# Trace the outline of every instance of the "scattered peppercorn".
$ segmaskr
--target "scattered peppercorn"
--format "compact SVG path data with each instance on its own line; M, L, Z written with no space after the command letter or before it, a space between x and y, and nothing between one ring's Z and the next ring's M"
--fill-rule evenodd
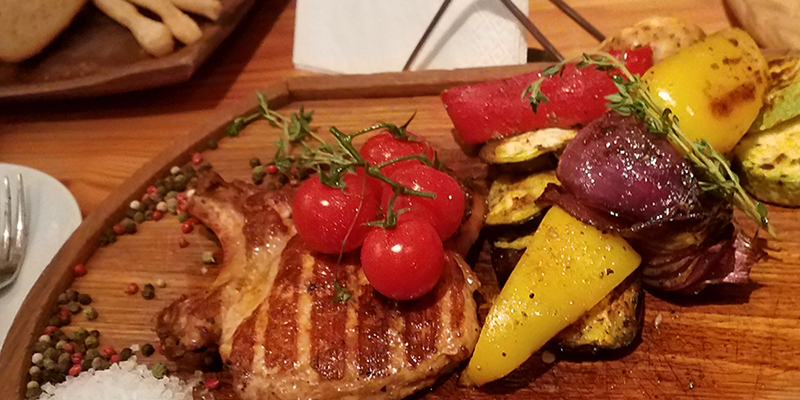
M72 301L68 303L66 307L69 312L74 315L75 314L79 313L81 311L81 307L79 303L76 301Z
M69 369L69 375L74 376L78 376L81 372L82 369L81 366L82 365L76 364Z
M60 364L66 363L68 364L72 364L71 359L71 354L67 353L62 353L59 355L58 362Z
M86 351L84 359L89 359L90 361L94 359L95 358L100 356L100 353L98 349L94 348L91 348Z
M51 337L49 335L45 334L44 334L40 336L38 341L46 343L51 341Z
M85 276L87 272L86 267L82 264L78 264L74 266L73 271L75 277L80 277Z
M265 171L271 175L272 175L276 174L278 171L278 169L276 165L272 164L266 167Z
M190 221L192 220L188 220L182 224L181 229L183 233L187 234L192 232L193 230L193 223Z
M66 293L60 293L57 300L57 304L62 305L64 305L68 303L69 301L67 297Z
M90 335L95 337L98 338L100 337L100 332L97 330L92 330L91 332L90 330Z
M61 320L58 316L53 316L48 319L47 324L49 325L58 327L63 326L63 324Z
M168 198L166 202L167 206L167 210L172 214L177 214L178 204L178 200L175 198Z
M57 362L53 359L45 357L42 363L44 369L47 370L53 370L57 367Z
M143 288L141 292L142 297L147 300L153 299L155 296L155 289L153 285L148 283Z
M108 358L112 356L113 355L117 354L114 348L110 345L106 345L101 349L101 353L104 357Z
M116 354L109 357L109 363L113 364L117 363L121 361L121 357L118 355Z
M262 164L260 159L256 157L249 159L249 164L251 168L254 168L258 166L261 166Z
M155 352L155 349L151 344L147 343L149 344L145 344L142 346L140 351L143 356L148 357L152 356Z
M71 357L71 362L74 364L80 364L83 360L83 353L73 353Z
M155 286L159 288L163 288L166 287L166 283L163 279L159 278L158 278L155 284Z
M83 371L90 370L88 369L92 368L92 364L93 358L86 357L81 361L80 366Z
M213 139L208 139L208 141L206 143L206 147L211 150L214 150L218 148L218 143L215 139L211 138Z
M157 363L151 368L151 372L154 377L158 379L162 378L166 375L168 371L167 366L163 363Z
M136 233L136 224L132 219L128 218L125 218L121 223L125 233L130 234Z
M95 308L91 306L87 306L83 311L85 317L90 321L97 319L98 315L98 313Z
M71 321L71 317L68 311L67 312L65 315L59 315L58 318L60 322L60 326L65 326L70 325Z
M181 248L185 248L189 246L189 242L183 237L180 237L178 240L179 247Z
M133 216L133 220L137 223L141 223L145 221L146 219L144 213L140 211L137 211Z
M130 283L127 288L126 291L126 292L128 295L132 295L136 294L139 290L139 288L137 284L135 283Z
M87 348L96 348L99 344L99 343L98 339L92 336L89 336L89 337L85 339L84 343Z
M37 342L34 346L34 352L42 353L47 350L46 349L50 347L51 343Z
M178 218L179 222L183 223L187 221L190 218L188 213L184 212L182 212L178 214Z
M119 235L123 235L125 232L125 231L124 227L120 224L114 224L113 227L114 233L119 236Z
M125 361L129 359L132 355L132 350L129 348L125 348L123 349L122 349L119 355L122 361Z
M74 342L69 342L65 344L62 349L65 353L70 354L76 353L75 352L76 346Z
M154 221L158 221L162 219L163 217L163 212L159 210L157 210L153 212L152 219Z
M209 390L214 390L218 388L220 384L220 383L219 379L209 377L205 379L204 387Z
M107 362L101 357L97 357L92 360L91 367L96 370L103 370L107 368L108 366Z
M201 165L198 169L198 171L207 171L212 169L212 165L208 163Z
M87 294L83 294L83 293L78 296L78 302L82 305L86 305L91 304L92 300L91 296Z
M41 353L38 352L33 354L31 359L32 363L40 367L43 361L44 357L42 353Z
M38 366L35 365L30 367L29 371L29 375L33 381L41 382L42 375L42 371L41 370Z

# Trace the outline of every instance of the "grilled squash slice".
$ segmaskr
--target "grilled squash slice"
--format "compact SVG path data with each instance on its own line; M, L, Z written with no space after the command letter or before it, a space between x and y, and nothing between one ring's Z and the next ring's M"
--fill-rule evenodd
M485 221L485 225L504 225L521 224L538 217L546 208L536 204L536 200L540 197L549 183L559 184L554 171L544 171L520 178L509 175L503 175L497 178L492 184L489 192L488 201L489 209Z
M581 318L563 331L556 338L556 345L568 353L584 354L588 353L597 354L624 348L631 344L639 335L643 326L644 310L644 303L641 276L638 272L630 276Z
M774 59L769 61L770 86L765 97L765 106L756 122L751 127L751 131L761 131L771 128L780 123L791 119L800 114L800 55L790 55Z
M479 152L480 158L487 163L502 166L507 170L516 171L536 171L555 167L556 163L555 153L561 151L572 138L577 134L576 130L553 128L540 129L486 144Z
M790 121L784 122L764 131L749 133L737 146L734 150L744 187L749 192L756 198L766 202L787 206L800 206L800 118L796 118Z

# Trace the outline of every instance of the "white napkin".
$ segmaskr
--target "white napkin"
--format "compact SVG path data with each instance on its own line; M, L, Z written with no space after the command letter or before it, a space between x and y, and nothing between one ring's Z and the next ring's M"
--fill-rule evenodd
M296 68L329 73L371 73L400 71L444 0L297 0L293 61ZM453 0L411 66L411 70L432 69L446 69L521 64L526 62L527 46L522 27L499 0ZM528 0L514 0L515 4L527 15Z

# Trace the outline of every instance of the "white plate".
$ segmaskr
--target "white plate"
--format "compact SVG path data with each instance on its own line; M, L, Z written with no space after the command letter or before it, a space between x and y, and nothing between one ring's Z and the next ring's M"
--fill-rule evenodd
M81 222L81 214L76 200L66 187L53 177L28 167L10 164L0 163L0 183L3 177L8 176L12 188L16 187L16 175L22 173L24 183L29 226L28 246L22 268L15 283L0 291L0 343L3 343L16 314L27 294L49 262ZM0 205L4 205L4 200L0 199Z

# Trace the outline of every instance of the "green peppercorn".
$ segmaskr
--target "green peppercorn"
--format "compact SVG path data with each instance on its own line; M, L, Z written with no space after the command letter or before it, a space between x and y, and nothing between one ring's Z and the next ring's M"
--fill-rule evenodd
M76 301L72 301L68 303L66 307L69 312L74 315L75 314L79 313L81 311L81 307L79 303Z
M149 300L154 298L155 296L155 289L153 285L149 283L145 285L141 291L141 294L143 298Z
M78 302L82 305L88 305L92 303L92 299L90 295L86 294L80 294L78 298Z
M98 339L92 336L90 336L85 339L84 343L86 347L90 349L95 348L97 347L99 343Z
M94 358L89 358L87 352L87 356L81 361L81 368L84 372L85 371L89 370L92 366L92 362Z
M58 358L57 362L60 363L71 363L71 354L67 353L61 353Z
M216 262L213 252L209 251L204 251L202 254L202 260L204 264L215 264Z
M189 219L190 218L188 213L184 212L182 212L178 214L178 218L179 222L183 223Z
M63 350L66 345L68 342L65 340L59 340L56 345L55 348L58 350Z
M260 165L255 167L254 167L252 171L253 180L263 180L263 179L266 175L266 171L264 167Z
M45 360L49 359L55 361L57 360L60 353L61 352L54 348L48 348L43 354Z
M249 164L251 168L255 168L262 165L262 164L259 158L258 158L255 157L250 159Z
M96 338L99 338L100 336L100 332L97 330L92 330L90 333L90 335Z
M42 353L48 349L49 347L49 343L48 343L37 341L34 346L34 352L37 353Z
M44 369L49 370L54 370L57 364L54 360L49 358L45 358L42 365Z
M30 367L29 372L30 379L37 382L42 382L42 372L41 368L35 365Z
M167 199L166 204L167 202L167 207L168 211L172 214L177 214L178 199L174 198L169 198L171 199Z
M150 196L146 197L142 203L143 206L145 210L151 209L154 207L155 203L155 201L151 198L149 197Z
M79 294L80 293L72 289L67 289L65 293L68 300L69 301L76 301L78 298Z
M127 218L120 222L126 234L132 234L136 232L136 224L132 219L128 218Z
M168 371L166 365L163 363L157 363L151 368L151 372L154 377L158 379L162 378L166 375Z
M144 213L146 221L152 221L153 219L154 211L152 210L148 210Z
M59 324L55 325L60 327L69 325L71 322L71 316L68 314L65 315L61 317L58 317L59 321Z
M141 354L146 357L149 357L154 354L155 350L154 346L148 343L143 345L140 350Z
M207 149L214 150L218 148L218 141L212 138L207 140L206 145Z
M83 342L89 335L88 331L84 328L79 328L68 335L69 339L74 342Z
M280 174L278 178L279 182L284 185L289 182L289 178L286 175Z
M85 351L85 346L83 342L76 342L78 343L74 343L76 353L84 353Z
M26 386L27 389L38 388L40 385L35 381L29 381Z
M163 197L167 192L167 190L163 182L162 181L162 185L157 186L157 192L159 196Z
M96 310L91 306L87 306L83 311L84 315L87 319L87 320L91 321L95 320L98 316L98 314Z
M121 350L119 354L122 361L125 361L129 359L132 355L132 350L129 348L125 348Z
M66 340L68 338L66 333L63 331L59 329L55 331L52 336L53 340L58 341L62 340Z
M175 177L174 184L174 190L179 192L185 190L189 179L184 175L178 175Z
M59 305L63 305L68 303L69 301L67 297L66 293L60 293L58 297L57 302Z
M92 360L91 367L96 370L102 370L108 368L108 364L106 360L101 357L97 357Z
M141 223L145 221L145 216L143 212L139 211L137 211L133 216L133 218L134 222L139 223Z
M84 358L87 359L91 360L95 358L100 356L100 351L95 348L91 348L86 351Z
M164 178L164 183L163 187L164 187L166 191L162 196L162 197L166 198L165 197L169 192L174 190L174 178L171 176Z
M42 394L42 390L39 386L35 388L30 388L26 389L26 393L25 395L27 399L37 399Z
M198 171L207 171L212 169L212 165L208 163L201 165L198 169Z

